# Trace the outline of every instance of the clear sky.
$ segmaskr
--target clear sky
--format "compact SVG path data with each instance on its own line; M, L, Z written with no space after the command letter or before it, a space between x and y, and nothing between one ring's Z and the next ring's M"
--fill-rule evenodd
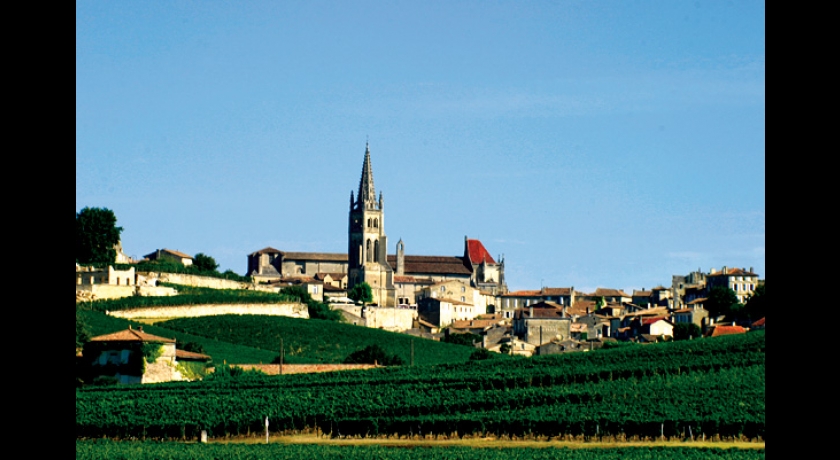
M725 266L750 268L765 278L765 6L764 1L306 1L208 1L76 2L76 212L86 207L107 207L116 213L126 253L139 258L161 247L211 255L225 268L245 275L248 253L270 246L286 251L347 252L349 193L358 188L365 146L369 137L376 189L383 192L390 254L401 237L409 255L462 255L465 235L480 239L494 257L504 253L508 286L513 290L553 287L641 289L670 284L672 275Z

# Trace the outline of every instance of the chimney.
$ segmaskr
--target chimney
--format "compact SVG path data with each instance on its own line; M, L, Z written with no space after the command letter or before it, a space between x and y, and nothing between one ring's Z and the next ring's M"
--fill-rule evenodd
M722 272L725 276L728 273L727 266L723 266Z
M534 309L532 305L530 308L530 318L533 318L534 316Z
M749 272L752 273L753 273L753 269L752 265L749 269Z

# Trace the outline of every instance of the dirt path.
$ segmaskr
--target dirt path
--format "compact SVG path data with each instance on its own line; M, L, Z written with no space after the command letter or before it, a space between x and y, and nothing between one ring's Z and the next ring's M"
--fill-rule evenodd
M373 439L369 438L333 439L312 434L298 434L300 435L269 436L269 443L294 444L312 444L345 446L356 445L360 446L369 445L375 445L399 447L442 447L459 446L481 448L501 448L522 447L535 448L554 447L587 448L634 447L664 446L677 447L706 447L752 449L765 448L765 442L723 441L648 441L626 442L590 442L553 440L549 441L527 440L516 440L489 438L452 439L444 440L396 439ZM239 443L256 444L265 442L265 437L244 437L240 438L227 438L211 439L210 443Z

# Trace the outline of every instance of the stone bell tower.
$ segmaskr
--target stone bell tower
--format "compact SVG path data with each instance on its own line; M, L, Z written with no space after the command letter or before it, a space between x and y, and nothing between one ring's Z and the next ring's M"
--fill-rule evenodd
M358 193L355 199L351 190L348 237L348 290L365 281L371 286L373 294L373 303L383 307L395 307L396 293L393 283L393 271L386 261L387 247L387 239L384 228L384 203L381 191L377 202L370 156L369 144L366 144L366 149Z

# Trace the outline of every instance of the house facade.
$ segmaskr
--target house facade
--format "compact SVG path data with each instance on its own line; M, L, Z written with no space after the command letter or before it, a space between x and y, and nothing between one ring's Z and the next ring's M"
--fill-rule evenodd
M758 285L758 275L753 272L752 267L748 270L741 268L729 268L724 266L720 272L715 271L707 276L706 281L708 291L717 287L726 287L732 289L735 293L740 303L745 303L749 297L753 294Z
M179 251L168 249L159 249L144 256L145 259L152 261L158 260L163 261L167 261L179 263L185 266L189 266L193 264L194 257Z
M135 329L128 329L94 337L84 346L83 354L92 376L112 376L120 383L126 384L135 383L154 383L184 379L177 367L175 339L161 337L143 332L142 327Z

